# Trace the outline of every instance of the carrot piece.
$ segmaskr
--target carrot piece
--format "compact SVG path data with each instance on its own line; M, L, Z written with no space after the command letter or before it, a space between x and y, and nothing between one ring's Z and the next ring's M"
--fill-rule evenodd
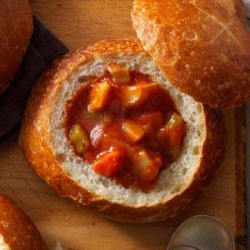
M125 157L125 153L121 150L113 150L115 151L108 152L103 155L101 155L99 159L97 159L92 168L93 168L94 171L102 175L109 177L111 177L117 174L122 168L122 164Z

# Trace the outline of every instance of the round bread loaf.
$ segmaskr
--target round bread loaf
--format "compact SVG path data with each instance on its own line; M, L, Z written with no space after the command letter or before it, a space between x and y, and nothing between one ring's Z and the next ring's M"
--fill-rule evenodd
M43 250L48 249L42 239L38 231L33 223L21 209L4 195L0 193L0 250L32 250L36 249Z
M0 94L8 87L16 72L22 59L25 52L28 46L31 35L33 28L32 14L31 9L27 0L1 0L0 3L0 58L4 62L0 64Z
M215 1L199 0L166 0L135 0L132 14L133 26L137 33L138 38L141 40L143 47L154 59L156 63L164 73L168 80L182 91L190 95L196 100L215 108L226 108L245 103L250 97L250 69L249 65L250 57L250 35L238 17L231 14L224 8Z
M115 220L131 222L145 222L161 220L174 216L185 208L188 203L196 197L212 178L216 169L222 160L224 152L224 127L219 114L181 92L168 81L154 63L153 59L142 49L139 42L132 40L126 40L101 41L86 49L80 49L65 56L54 63L48 71L44 73L32 92L23 121L20 137L20 143L27 160L40 177L57 190L59 194L86 206L91 207L106 216ZM168 91L172 98L176 107L186 123L186 133L179 158L168 168L162 171L154 188L147 193L134 188L126 188L116 183L109 178L95 173L89 163L82 158L76 155L66 135L64 124L66 112L65 104L70 101L80 88L85 84L82 80L95 75L102 74L109 62L122 64L150 76L154 82L158 83Z

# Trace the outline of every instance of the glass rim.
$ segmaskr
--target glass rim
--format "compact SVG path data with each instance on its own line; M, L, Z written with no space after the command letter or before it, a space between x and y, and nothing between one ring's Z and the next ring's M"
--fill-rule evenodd
M210 215L205 215L199 214L201 215L195 215L187 219L180 224L175 230L170 239L167 247L166 250L178 250L178 248L185 247L189 247L190 249L199 250L201 250L200 249L194 246L187 245L186 246L184 242L182 245L176 246L171 246L171 244L173 241L176 235L181 227L189 222L194 219L199 218L206 218L215 221L222 226L227 234L231 240L232 244L232 249L235 249L235 240L233 234L227 224L217 217Z

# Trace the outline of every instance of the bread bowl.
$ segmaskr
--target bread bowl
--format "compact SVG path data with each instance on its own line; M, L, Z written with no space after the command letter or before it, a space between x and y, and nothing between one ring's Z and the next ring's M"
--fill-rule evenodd
M197 102L191 97L181 92L169 82L155 64L153 60L142 48L138 40L119 39L109 41L105 40L87 48L83 48L70 53L54 63L43 75L33 90L23 121L20 137L20 143L27 160L40 177L57 190L59 194L87 207L91 207L105 216L116 220L130 222L145 222L161 220L174 216L185 208L201 191L212 178L216 169L223 158L224 150L225 131L221 117L218 113L207 106ZM154 186L149 190L141 190L132 186L126 187L117 183L111 178L95 172L85 159L77 154L69 138L66 127L67 106L75 97L81 88L88 83L92 76L102 75L110 63L116 63L150 76L151 81L157 83L169 93L178 112L186 122L186 134L182 141L181 152L177 159L167 168L162 170L158 175Z
M0 3L0 34L1 32L0 41L0 57L3 61L4 58L4 63L1 63L0 68L0 95L8 87L16 72L27 48L29 43L33 28L33 22L31 9L27 0L2 0Z
M4 195L0 193L0 250L7 250L16 249L21 250L48 249L45 244L40 234L33 223L21 209L17 205Z

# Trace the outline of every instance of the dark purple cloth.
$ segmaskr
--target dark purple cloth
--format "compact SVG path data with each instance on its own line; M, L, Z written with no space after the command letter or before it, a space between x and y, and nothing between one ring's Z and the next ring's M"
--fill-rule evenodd
M53 60L65 54L69 50L34 16L34 29L29 46L24 57L17 73L9 88L0 97L0 142L4 141L10 135L19 128L20 122L25 109L26 103L32 88L35 83L39 78L41 74Z

